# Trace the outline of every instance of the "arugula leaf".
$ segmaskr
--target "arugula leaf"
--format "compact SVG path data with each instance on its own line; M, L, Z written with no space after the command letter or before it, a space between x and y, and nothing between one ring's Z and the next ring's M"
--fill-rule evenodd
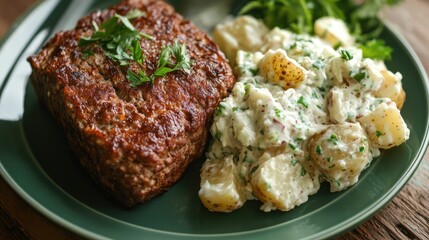
M384 41L382 40L378 40L374 39L369 41L364 44L360 44L359 47L362 49L363 57L368 58L384 60L389 60L391 59L391 55L393 50L390 47L386 46Z
M369 40L377 38L383 30L384 26L378 17L378 14L383 7L397 4L402 0L373 0L369 1L341 0L252 0L245 5L238 14L249 14L262 20L268 27L272 28L276 27L288 29L299 34L303 33L314 34L314 28L313 30L314 21L323 16L330 16L344 20L348 26L352 35L354 35L364 52L364 57L385 60L390 60L392 50L379 40L373 40L378 44L370 43L365 43Z
M297 33L312 33L315 20L323 16L334 16L343 18L342 12L336 3L338 0L281 0L252 0L240 10L239 14L249 14L254 16L263 20L266 25L271 28L276 27L287 28Z

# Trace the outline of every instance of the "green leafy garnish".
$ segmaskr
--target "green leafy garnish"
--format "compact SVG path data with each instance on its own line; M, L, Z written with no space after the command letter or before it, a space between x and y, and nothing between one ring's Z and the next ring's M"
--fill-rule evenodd
M339 140L337 135L336 134L332 134L329 138L328 141L335 145L337 145Z
M92 53L91 45L96 44L100 46L104 51L107 57L117 62L122 66L126 66L133 62L138 63L142 68L145 58L140 41L142 37L152 40L152 36L146 34L141 32L137 31L130 21L130 20L146 15L137 8L128 12L126 16L116 14L111 18L105 21L99 27L94 21L93 24L95 31L90 37L83 37L79 40L78 45L83 48L83 57L86 58ZM137 73L131 70L127 70L127 78L131 83L131 85L135 87L145 83L153 83L156 77L160 77L174 71L181 70L189 73L190 67L190 59L186 51L186 45L175 41L173 45L169 45L163 48L157 63L157 68L154 73L149 76L141 69Z
M301 176L305 176L307 172L306 171L302 166L300 173Z
M356 73L351 75L351 77L355 79L355 80L359 82L365 78L366 76L366 71L364 70L360 70L360 71Z
M179 44L177 40L173 45L169 45L162 49L159 59L157 63L157 70L152 74L156 77L159 76L163 76L172 71L182 70L186 72L190 72L190 58L186 51L186 44ZM172 60L172 56L175 60L175 64Z
M381 131L377 130L376 133L376 137L380 137L380 136L384 135Z
M240 10L239 14L249 14L254 16L263 20L266 25L271 28L278 27L283 28L287 28L297 33L313 33L313 24L316 19L325 16L342 16L342 12L340 8L338 8L337 0L327 0L323 1L313 0L312 1L306 0L253 0L248 3Z
M322 153L322 149L320 145L317 145L316 149L316 153L319 155L323 154Z
M220 103L216 109L215 112L215 116L218 116L223 114L223 112L226 108L224 104L225 103Z
M282 110L277 108L275 108L275 116L280 119L282 118Z
M306 108L308 108L308 103L306 99L302 96L298 99L297 103L305 107Z
M323 61L319 59L315 61L312 65L313 68L314 66L314 68L319 70L325 67L325 65Z
M292 166L295 166L299 161L296 159L292 159L291 162Z
M248 3L240 10L239 14L248 14L260 19L270 28L278 27L288 29L299 34L303 33L314 34L314 22L319 18L326 16L342 19L347 24L350 31L355 37L360 46L364 52L363 56L375 59L388 60L391 58L391 48L385 45L383 41L375 40L383 30L384 26L377 15L384 6L390 6L398 3L402 0L376 0L372 1L336 0L253 0Z
M144 83L151 83L153 80L147 76L144 72L140 70L137 74L130 70L128 70L127 73L127 79L131 82L131 86L135 87Z
M383 60L389 60L391 59L391 55L393 51L390 47L386 46L384 41L382 40L378 40L374 39L358 46L362 49L363 57L368 58Z
M353 54L348 51L349 50L341 49L340 52L341 58L347 61L351 60L352 58L353 60Z
M142 72L139 73L140 78L139 81L135 81L128 78L132 83L133 86L137 86L143 84L147 82L153 83L156 77L161 77L171 72L181 70L189 74L191 61L186 51L186 44L179 44L176 40L173 45L169 45L163 48L160 54L160 56L157 62L157 68L153 74L147 77L146 74L141 74ZM175 59L175 62L172 60Z
M93 24L95 31L90 37L82 37L77 44L81 47L90 47L90 45L95 44L101 46L107 56L113 60L118 62L122 65L128 65L130 61L135 61L141 63L144 58L140 44L140 39L144 37L152 40L152 37L144 33L137 31L131 23L130 20L138 16L142 16L145 14L138 10L133 10L132 14L126 16L122 16L118 14L104 22L99 27L94 21Z

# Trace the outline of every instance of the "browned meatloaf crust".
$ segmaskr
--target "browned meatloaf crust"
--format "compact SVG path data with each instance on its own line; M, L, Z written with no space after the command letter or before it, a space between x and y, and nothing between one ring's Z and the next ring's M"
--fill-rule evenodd
M172 7L162 1L152 0L126 0L106 10L95 12L81 19L73 30L58 33L46 44L38 55L28 57L32 67L31 81L40 101L60 123L64 129L71 149L83 167L105 192L124 205L131 206L145 201L166 190L179 179L190 162L202 155L214 111L221 99L227 96L234 83L233 74L224 57L215 44L199 29L174 11ZM117 14L126 15L128 11L137 8L144 12L145 16L131 20L136 29L153 36L153 40L141 39L141 45L146 58L143 65L148 76L154 72L162 47L173 43L176 39L181 43L186 43L188 53L192 61L190 74L180 71L172 72L163 77L158 77L153 84L144 84L133 88L126 76L128 68L138 72L139 66L134 63L125 67L107 57L100 47L94 47L94 55L84 59L82 48L78 47L78 40L83 36L90 36L94 31L92 23L94 20L98 25Z

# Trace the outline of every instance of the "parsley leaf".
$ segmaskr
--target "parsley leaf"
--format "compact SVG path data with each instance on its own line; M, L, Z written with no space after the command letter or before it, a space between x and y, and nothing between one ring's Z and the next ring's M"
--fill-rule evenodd
M134 71L128 70L127 73L127 79L131 82L131 86L135 87L144 83L148 83L148 82L152 83L153 81L153 79L149 78L144 72L140 70L137 75Z
M165 76L167 73L179 70L182 70L189 74L190 68L190 58L186 51L186 44L180 44L176 40L173 45L169 45L162 49L159 59L157 63L157 69L153 75L156 76ZM176 64L170 59L172 55L176 61Z
M362 49L363 57L368 58L383 60L390 60L391 58L392 51L393 51L391 47L386 46L385 42L382 40L378 40L374 39L369 41L364 44L360 44L359 47Z
M134 18L144 16L144 13L136 9L130 11L127 16L123 16L116 14L111 18L105 21L99 26L94 21L93 24L95 31L90 37L81 37L78 43L79 47L88 48L90 45L95 44L101 46L107 56L114 61L118 62L123 66L128 65L130 61L135 61L141 65L144 59L140 43L141 36L152 40L152 37L144 33L137 31L129 20Z
M367 75L365 70L360 70L360 71L350 76L353 78L357 81L360 82L365 78L366 78L366 74Z
M305 96L300 96L300 97L297 102L299 104L305 107L306 108L310 107L309 106L307 100L303 97Z
M341 58L347 61L351 60L352 58L353 60L353 54L348 51L349 50L341 49L340 52Z
M140 41L142 37L152 40L152 36L146 34L135 29L130 20L146 15L138 9L133 9L128 12L126 16L116 14L111 18L105 21L99 26L94 22L92 23L95 31L91 36L79 38L78 46L83 48L83 57L86 58L92 53L91 45L96 44L100 46L104 51L107 57L117 62L122 66L128 65L133 61L142 66L145 59ZM186 51L186 45L176 42L162 49L159 59L157 63L157 68L153 74L148 76L144 71L140 70L136 73L131 70L127 70L127 79L131 82L131 86L135 87L145 83L153 83L156 77L163 76L173 71L182 70L186 72L190 72L190 58Z
M138 75L134 74L133 76L127 77L131 82L133 86L137 86L148 82L153 83L156 77L161 77L171 72L181 70L187 73L191 72L190 71L190 65L191 63L189 55L187 53L185 44L179 44L177 40L173 45L169 45L165 47L161 50L160 56L157 62L157 68L154 73L148 76L141 71ZM140 77L139 81L136 80L136 77ZM174 58L175 62L171 59ZM129 78L132 77L132 79Z

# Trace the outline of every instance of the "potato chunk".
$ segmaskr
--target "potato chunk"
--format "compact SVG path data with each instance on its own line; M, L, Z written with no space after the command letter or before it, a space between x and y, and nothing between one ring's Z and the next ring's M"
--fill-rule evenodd
M201 170L201 179L199 195L200 198L205 207L211 211L220 212L230 212L241 207L246 200L243 188L242 183L237 174L237 170L235 164L234 165L232 154L224 159L219 160L207 159L204 163Z
M259 48L262 43L262 39L269 31L267 27L263 23L252 17L248 16L241 16L232 21L222 24L217 25L213 32L213 38L220 48L223 51L230 62L231 66L235 66L236 62L236 58L238 50L251 51L255 51Z
M306 76L306 70L301 66L294 60L288 57L285 51L280 49L274 51L270 49L261 60L259 63L260 72L262 76L266 78L268 82L279 85L285 89L294 88L298 87L305 80Z
M366 130L367 134L373 145L373 146L384 149L388 149L401 144L406 141L409 137L410 132L405 122L395 104L381 103L373 111L366 115L358 119L358 120Z
M341 19L337 19L332 17L323 17L315 20L315 34L328 42L333 46L339 45L346 46L350 46L354 44L354 38L350 34L348 29L345 23Z
M370 147L367 138L363 129L359 123L354 123L344 122L343 124L331 125L324 131L311 137L308 145L308 149L311 159L318 169L325 175L326 179L330 184L330 188L331 192L343 190L357 182L359 176L362 171L372 159L372 155L368 152Z
M404 89L403 91L401 80L402 76L400 75L396 75L391 72L387 70L383 69L381 73L383 77L383 81L381 87L373 94L377 97L381 97L379 98L385 97L389 98L394 102L395 102L398 109L400 110L402 107L405 101L406 95Z
M264 204L261 209L265 211L269 211L277 209L284 211L287 211L307 201L308 200L308 196L317 192L319 188L318 178L315 182L292 154L283 153L272 158L269 153L265 153L256 163L252 169L251 183L254 193Z

